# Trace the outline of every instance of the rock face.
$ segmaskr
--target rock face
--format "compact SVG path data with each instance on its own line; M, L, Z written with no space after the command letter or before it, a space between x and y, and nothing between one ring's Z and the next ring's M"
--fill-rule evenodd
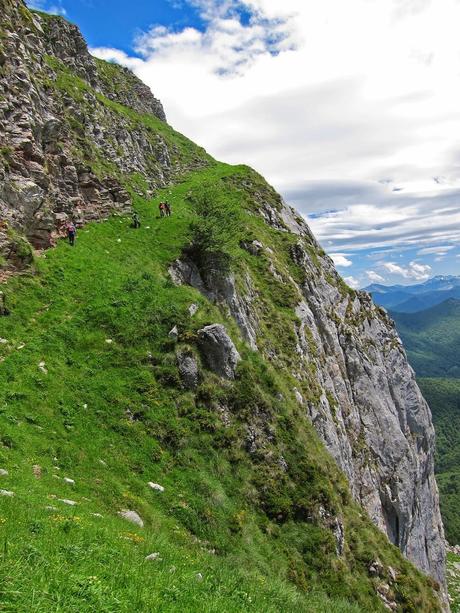
M444 585L445 548L443 527L439 508L438 491L434 476L434 431L429 408L422 396L393 323L384 310L375 305L367 292L355 292L346 286L336 272L332 260L322 252L304 221L290 208L280 201L277 208L262 202L260 211L269 225L297 235L297 242L291 250L291 258L302 272L304 281L297 284L291 277L287 282L298 290L300 298L296 311L298 322L295 332L297 337L296 379L316 388L315 399L305 400L299 395L315 428L330 452L348 477L354 497L368 512L372 520L404 554L420 568Z
M209 368L223 378L234 379L237 363L241 358L233 342L227 333L224 326L220 324L213 324L198 331L198 341L200 349Z
M32 252L29 243L36 248L49 247L63 232L66 221L71 219L79 225L88 221L101 219L115 212L127 213L132 202L126 187L147 190L154 190L163 187L186 170L190 165L203 164L203 159L180 160L174 144L148 128L141 118L148 114L162 122L166 120L162 106L147 87L126 69L92 58L78 29L59 17L33 13L27 10L22 0L0 0L0 131L2 135L0 150L0 256L6 261L1 268L19 269L30 265ZM140 115L131 115L125 111L125 106ZM135 181L141 174L144 178L141 183Z

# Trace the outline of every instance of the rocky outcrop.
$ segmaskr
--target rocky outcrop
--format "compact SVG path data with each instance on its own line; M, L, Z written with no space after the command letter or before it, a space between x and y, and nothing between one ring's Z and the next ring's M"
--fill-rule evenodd
M147 192L163 187L192 167L206 163L206 156L196 148L197 153L183 161L173 141L150 127L154 117L164 123L165 117L161 104L144 84L124 68L95 59L89 53L85 42L77 28L59 17L29 12L22 1L0 0L0 131L2 135L0 150L0 217L5 227L0 229L0 254L5 262L1 266L17 269L28 263L16 256L19 236L25 237L36 249L51 246L62 232L66 221L71 219L79 225L106 217L114 212L127 213L131 204L129 189ZM147 113L150 118L146 124L143 119Z
M242 281L243 289L237 292L235 277L234 273L227 271L222 271L219 267L213 268L212 266L201 271L193 260L184 255L184 257L175 261L170 267L169 272L172 279L177 285L184 284L190 285L199 291L212 302L225 306L230 314L236 321L245 339L253 350L257 350L257 332L258 324L256 311L253 307L255 293L250 276L246 275Z
M94 58L89 54L86 42L77 27L61 17L41 15L40 21L46 37L49 54L60 60L77 75L91 85L91 87L103 94L108 98L142 113L153 115L166 122L166 116L161 102L155 98L150 89L129 70L118 66L109 65Z
M373 303L371 298L366 292L356 292L348 288L336 272L332 260L321 250L304 221L280 200L275 207L264 200L260 202L260 212L268 224L282 231L293 233L299 238L291 250L291 258L302 273L303 283L297 283L290 277L288 283L296 286L302 297L296 309L297 358L294 374L301 388L314 386L315 393L305 400L296 388L300 405L305 406L312 423L330 452L348 477L353 496L368 512L373 521L403 553L421 569L435 578L444 586L445 544L436 483L434 476L434 432L430 411L416 383L414 373L408 363L404 349L392 322L384 311Z
M177 361L179 372L183 386L187 389L195 389L199 382L199 369L198 362L193 352L187 349L182 349L177 352Z
M198 331L198 344L202 353L206 363L210 369L220 376L227 379L234 379L237 364L241 358L233 342L227 333L224 326L220 324L212 324Z

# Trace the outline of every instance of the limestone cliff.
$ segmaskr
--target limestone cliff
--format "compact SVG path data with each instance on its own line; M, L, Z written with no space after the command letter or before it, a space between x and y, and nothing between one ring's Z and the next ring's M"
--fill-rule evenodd
M291 391L303 416L308 416L325 445L347 477L353 495L375 523L413 563L444 585L445 552L437 489L433 471L434 435L429 408L421 395L392 322L383 310L373 304L368 294L347 287L313 237L304 221L253 172L237 184L242 201L271 230L288 239L287 259L263 236L250 236L240 244L246 258L233 273L216 268L205 268L187 252L169 269L175 284L191 284L235 319L247 344L295 381ZM213 163L203 150L165 128L165 116L160 102L127 70L92 59L77 28L58 18L28 12L22 2L0 0L0 135L0 253L4 272L26 267L32 259L29 243L38 248L51 246L63 221L71 218L79 224L129 210L132 195L137 191L148 195L182 178L187 172ZM293 339L292 352L267 331L279 323L267 320L267 308L258 276L264 274L284 310L291 309L282 323L284 333ZM274 438L267 417L256 413L247 425L246 446L250 453L262 453L265 445ZM339 520L321 511L334 530L339 556L347 537ZM182 367L196 387L196 363L191 377L189 364ZM288 470L281 455L278 463L282 470ZM230 420L225 406L220 407L225 420Z
M0 230L0 253L10 266L19 268L30 263L31 254L25 238L35 247L45 247L51 245L63 222L72 217L77 224L105 217L113 212L127 210L132 200L126 188L126 176L136 189L156 189L179 177L185 170L204 163L206 156L197 149L185 160L175 144L138 120L147 113L153 123L166 121L162 106L145 85L126 69L97 60L90 55L85 42L77 28L61 18L29 12L21 1L0 0L0 128L1 136L0 159L0 214L5 223Z
M321 249L302 218L269 188L257 193L257 188L249 183L244 188L256 196L256 208L269 226L298 237L290 252L290 258L298 270L298 279L294 279L288 268L282 267L272 249L256 240L242 245L255 258L266 258L273 283L280 283L286 292L297 294L296 357L288 361L275 350L265 350L270 360L291 371L298 384L294 391L299 403L307 413L327 448L348 477L353 496L367 511L374 522L402 552L420 568L445 584L445 548L443 527L439 509L438 491L434 475L434 431L429 408L420 391L393 323L384 310L374 304L369 294L349 289L336 271L332 261ZM226 306L239 325L242 334L255 349L259 340L263 343L263 332L257 329L257 321L262 315L260 302L256 299L250 276L246 271L241 289L236 290L234 277L213 271L201 274L193 262L180 260L170 269L175 282L191 284L209 298Z

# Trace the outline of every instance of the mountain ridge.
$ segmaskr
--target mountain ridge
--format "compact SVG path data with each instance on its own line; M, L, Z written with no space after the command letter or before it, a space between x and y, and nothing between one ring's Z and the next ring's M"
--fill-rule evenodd
M376 302L385 308L397 312L406 312L411 313L423 310L439 304L449 298L460 298L460 277L452 275L438 275L422 283L411 285L397 285L387 286L379 284L372 284L366 287L364 291L368 291Z

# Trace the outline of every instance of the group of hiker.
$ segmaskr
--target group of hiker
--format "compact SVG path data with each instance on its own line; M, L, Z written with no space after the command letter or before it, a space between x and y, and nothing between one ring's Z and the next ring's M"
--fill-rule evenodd
M68 242L70 246L74 246L77 232L75 224L70 220L65 226L65 230ZM171 204L167 201L163 201L159 203L159 209L160 217L171 217L172 213ZM137 229L141 227L141 223L139 214L135 210L132 215L132 222L131 227Z
M159 203L160 218L161 217L170 217L172 213L171 210L171 206L169 202L168 201L164 201Z

